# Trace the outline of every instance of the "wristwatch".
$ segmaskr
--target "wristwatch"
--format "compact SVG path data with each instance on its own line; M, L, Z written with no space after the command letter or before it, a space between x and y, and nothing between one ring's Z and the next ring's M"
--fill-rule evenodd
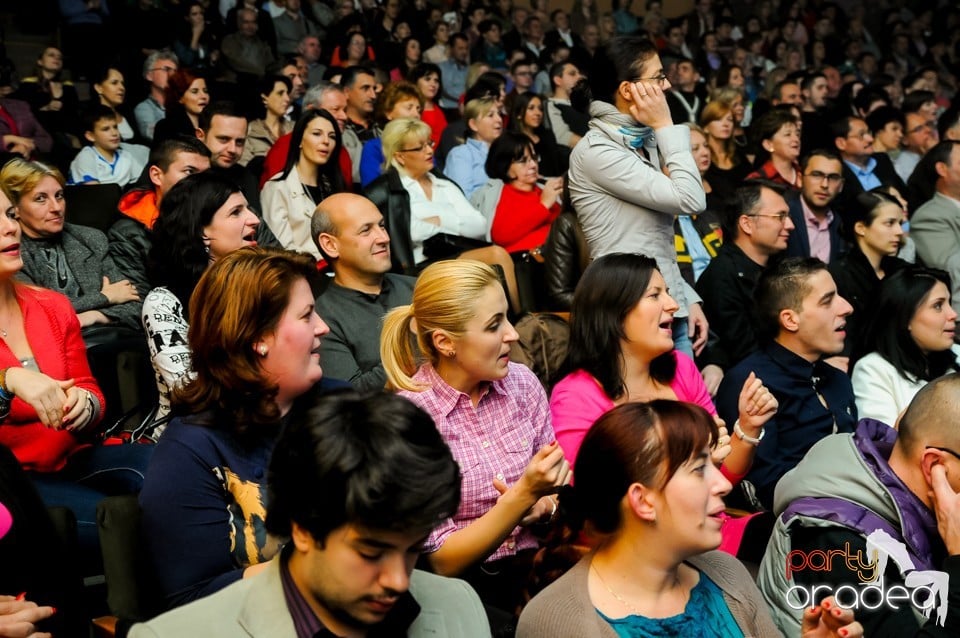
M759 436L755 437L748 436L742 429L740 425L739 419L735 421L733 429L736 436L745 442L755 446L759 445L765 434L765 430L761 428Z

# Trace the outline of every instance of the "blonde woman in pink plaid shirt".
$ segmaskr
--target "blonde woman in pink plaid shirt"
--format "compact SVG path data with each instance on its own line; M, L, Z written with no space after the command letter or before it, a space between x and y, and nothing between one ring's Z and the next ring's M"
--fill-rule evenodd
M473 585L487 605L514 615L522 602L522 590L537 541L526 525L550 519L556 510L555 491L569 481L570 470L552 430L547 397L537 378L526 367L509 361L510 346L519 337L507 318L508 303L498 277L492 267L471 259L436 262L422 272L415 286L412 305L395 308L385 317L380 354L391 385L431 415L461 468L461 505L453 518L441 522L425 543L424 550L433 568L442 575L459 575ZM415 346L410 333L416 334Z

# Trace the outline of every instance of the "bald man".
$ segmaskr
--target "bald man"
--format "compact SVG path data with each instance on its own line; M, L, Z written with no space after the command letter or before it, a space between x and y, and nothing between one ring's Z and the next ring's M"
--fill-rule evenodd
M340 193L327 198L316 208L311 221L312 238L334 272L334 280L316 300L316 308L330 327L330 333L322 340L322 358L326 375L347 380L359 390L382 389L386 382L386 375L380 362L379 343L383 316L392 308L411 303L414 278L391 273L390 240L381 214L375 205L364 197L349 193Z
M778 518L757 581L784 635L797 635L803 606L810 606L809 596L818 599L835 594L844 605L852 604L866 636L960 636L960 427L960 375L952 374L937 379L921 389L902 416L897 429L869 418L861 421L855 433L830 435L815 445L797 467L782 478L776 489L774 511ZM881 555L890 556L881 574L873 553L867 551L870 536L870 547L882 547ZM926 620L917 608L926 602L934 606Z

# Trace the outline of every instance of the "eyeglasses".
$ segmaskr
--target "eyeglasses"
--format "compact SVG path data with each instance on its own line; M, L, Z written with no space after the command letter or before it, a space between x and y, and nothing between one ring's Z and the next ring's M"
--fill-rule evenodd
M921 124L916 126L908 130L908 134L913 134L918 133L926 129L934 130L936 126L936 122L930 121Z
M872 137L872 135L870 131L866 129L856 133L851 133L847 135L847 139L848 138L864 139L869 136Z
M746 216L755 217L767 217L777 219L782 224L790 214L787 212L782 212L777 214L753 213L746 214Z
M945 452L959 459L960 459L960 453L954 451L950 449L945 447L933 446L926 446L927 449L934 449L940 451Z
M835 173L826 174L820 171L813 171L804 175L804 178L809 178L821 184L825 179L830 185L835 185L843 182L843 177L841 174Z
M644 81L653 82L657 83L661 87L663 87L668 78L662 71L659 75L651 77L645 78L636 78L631 81L634 83Z
M153 71L163 71L167 73L172 73L177 71L177 67L171 66L164 66L160 67L155 67L150 70Z
M405 149L401 149L397 152L405 153L410 152L421 152L427 148L433 149L435 148L435 144L434 140L430 139L423 144L417 147Z

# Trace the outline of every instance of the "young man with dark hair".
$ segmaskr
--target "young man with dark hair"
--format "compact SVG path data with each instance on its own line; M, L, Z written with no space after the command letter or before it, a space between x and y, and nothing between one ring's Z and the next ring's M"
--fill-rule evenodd
M401 397L385 394L360 395L344 392L321 399L309 410L293 417L276 442L267 475L268 507L265 526L272 535L291 539L261 573L130 630L131 638L201 635L210 638L245 636L264 638L279 636L430 636L475 637L491 635L478 595L465 582L412 570L425 540L437 523L456 513L460 500L460 470L428 414Z
M874 138L869 126L864 119L854 116L846 116L833 123L832 132L834 145L838 150L843 163L844 188L837 199L837 209L842 212L858 194L883 185L893 185L902 194L906 194L906 186L899 176L888 154L875 152L873 144Z
M189 175L210 169L210 152L200 140L187 137L176 137L163 142L151 152L145 173L134 187L123 195L118 205L121 216L111 227L108 233L109 255L123 275L136 287L141 299L146 297L151 288L146 270L148 255L151 245L151 230L159 214L159 207L162 197L178 182Z
M740 389L751 372L759 376L780 404L777 413L764 427L765 432L750 442L758 448L751 468L732 502L745 503L748 507L770 509L773 503L774 489L782 476L796 465L813 445L830 434L853 431L857 422L857 410L850 378L845 373L822 360L840 353L844 346L846 317L853 311L851 305L839 295L834 281L823 262L814 258L786 258L764 271L757 282L753 305L761 347L727 372L719 388L716 402L719 416L732 424L737 418ZM745 306L741 312L748 312L751 306Z
M550 68L550 77L553 89L552 96L546 102L545 114L550 127L554 133L558 144L573 148L587 131L589 122L589 115L576 110L571 106L570 95L577 83L584 77L576 64L568 61L555 64Z
M816 149L801 160L802 185L799 193L790 193L786 198L794 228L789 237L785 256L815 257L829 264L839 258L846 250L845 242L840 237L840 215L832 210L832 204L844 186L843 165L839 156L830 150Z

